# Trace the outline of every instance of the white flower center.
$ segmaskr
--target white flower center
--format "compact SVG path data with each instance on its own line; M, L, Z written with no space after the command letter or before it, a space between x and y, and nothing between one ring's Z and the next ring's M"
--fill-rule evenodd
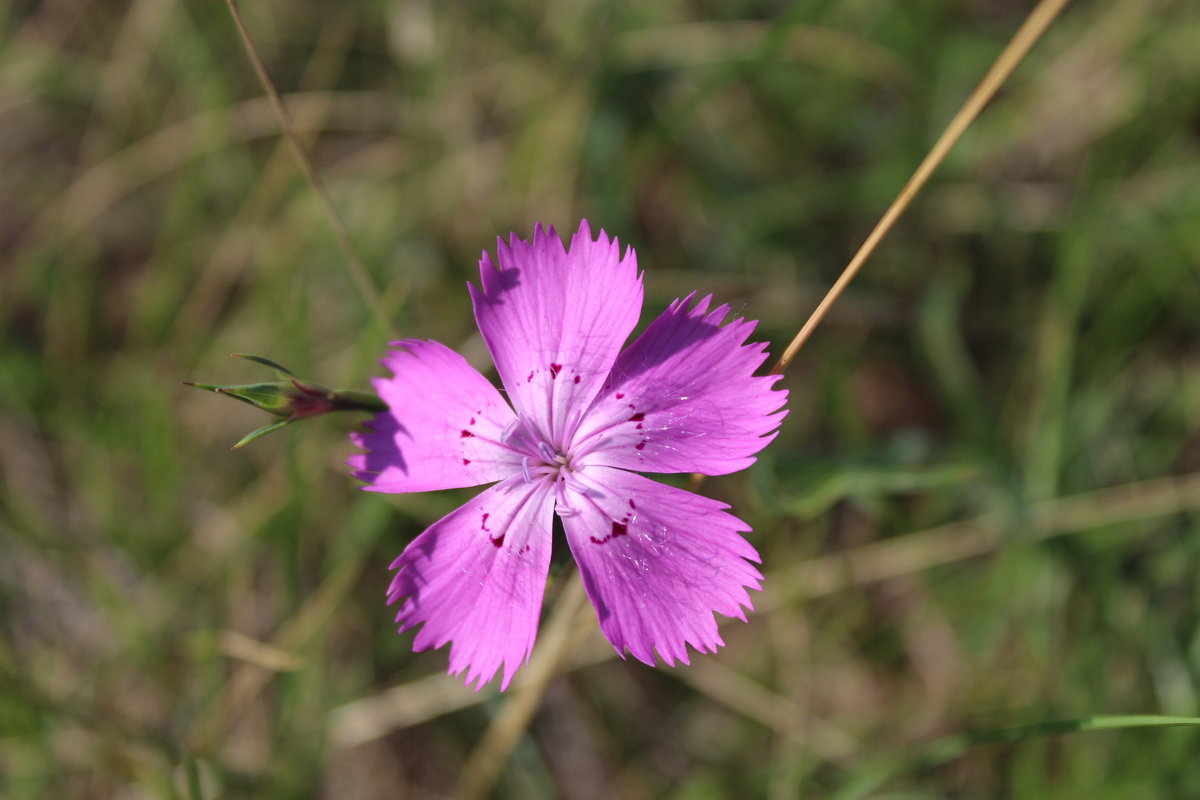
M501 443L521 454L521 474L527 484L546 479L555 483L555 508L560 517L573 516L580 512L572 506L572 496L577 503L580 496L586 496L590 490L579 478L580 468L572 463L573 455L569 447L557 447L533 424L519 416L509 424L501 435Z
M537 428L522 417L518 417L511 422L501 434L501 443L522 454L521 471L526 481L531 483L538 478L550 476L557 480L561 475L574 472L571 462L570 454L552 444Z

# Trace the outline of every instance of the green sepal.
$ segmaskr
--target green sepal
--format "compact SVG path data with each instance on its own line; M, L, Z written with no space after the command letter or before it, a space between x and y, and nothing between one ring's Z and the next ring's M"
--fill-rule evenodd
M250 354L240 353L233 353L231 356L255 362L273 369L281 380L288 380L296 377L294 373L281 365L267 358Z
M269 413L283 417L290 417L294 412L294 396L297 391L296 387L290 382L261 383L242 385L216 385L188 382L184 382L187 385L225 395L254 406Z
M292 423L293 419L283 419L270 424L252 432L244 437L230 449L237 450L250 442L275 431L283 428Z

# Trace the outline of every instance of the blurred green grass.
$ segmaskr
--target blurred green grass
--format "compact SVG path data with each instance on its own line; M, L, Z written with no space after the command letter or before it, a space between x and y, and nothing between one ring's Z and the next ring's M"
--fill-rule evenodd
M1070 7L951 156L788 372L792 411L779 438L750 471L705 485L751 524L769 581L750 624L727 627L728 648L685 669L650 670L588 645L581 666L556 683L496 789L499 797L828 797L864 784L879 761L946 734L1097 713L1198 713L1200 525L1200 19L1188 2L1137 0ZM389 560L461 494L377 497L357 492L345 469L347 419L316 419L230 454L228 446L265 421L252 410L180 386L183 379L235 383L262 377L228 352L257 351L329 385L365 387L389 336L372 323L313 195L287 150L222 3L12 3L0 11L0 793L7 797L443 797L503 697L471 694L440 678L445 653L412 654L382 604ZM440 339L486 364L464 291L481 249L540 220L570 231L583 215L635 246L646 273L647 316L692 289L718 294L781 350L1029 9L1009 2L490 3L248 4L242 13L382 295L396 335ZM1182 797L1200 794L1196 731L1151 729L994 745L934 768L916 759L872 797Z

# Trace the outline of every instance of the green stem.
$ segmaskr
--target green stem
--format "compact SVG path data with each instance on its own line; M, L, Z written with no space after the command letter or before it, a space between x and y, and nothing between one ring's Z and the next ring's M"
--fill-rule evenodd
M1015 727L960 734L936 741L914 754L883 757L875 764L857 773L859 777L834 795L835 800L854 800L872 794L877 788L903 773L940 766L956 759L976 747L994 744L1015 743L1045 737L1079 732L1154 727L1200 726L1200 717L1165 716L1161 715L1096 715L1090 717L1034 723Z

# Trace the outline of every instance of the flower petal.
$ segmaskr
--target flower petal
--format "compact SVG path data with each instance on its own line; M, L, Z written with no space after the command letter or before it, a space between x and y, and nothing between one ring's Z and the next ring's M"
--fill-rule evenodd
M743 522L723 511L726 505L690 492L669 487L632 473L605 467L592 467L574 477L586 485L584 492L571 492L572 514L563 516L565 534L597 613L602 631L623 658L625 648L639 660L654 666L654 649L669 666L676 660L689 664L688 643L700 652L711 652L723 644L713 612L745 620L743 609L753 607L745 587L760 589L761 574L748 561L759 562L757 551L738 533L750 530Z
M610 240L602 230L594 242L587 221L582 222L567 251L553 230L545 231L538 225L531 244L512 236L507 246L498 240L498 271L486 252L480 261L481 289L470 287L476 318L510 399L519 414L531 421L555 448L560 447L604 383L620 349L639 319L643 292L632 248L621 258L617 239Z
M400 633L423 623L414 641L414 651L441 647L451 640L450 673L457 675L467 670L466 684L478 681L476 691L490 681L503 663L502 689L507 687L518 667L527 662L535 640L550 558L553 499L551 480L526 483L519 475L489 488L427 529L404 550L391 566L398 570L387 593L389 604L404 600L396 617Z
M599 464L647 472L697 472L714 475L738 471L755 462L753 456L771 441L786 411L780 410L786 401L787 391L771 389L780 376L752 376L767 357L764 343L744 344L756 325L739 318L721 327L730 307L724 305L708 313L709 296L687 309L692 296L676 301L620 355L607 382L576 433L573 448L579 465Z
M368 422L369 432L351 434L352 441L368 452L352 456L348 461L357 477L371 484L365 489L383 492L410 492L471 486L497 481L520 471L521 453L499 441L516 416L495 388L457 353L434 341L406 340L392 343L394 348L382 362L394 373L392 377L374 379L373 385L390 409Z

